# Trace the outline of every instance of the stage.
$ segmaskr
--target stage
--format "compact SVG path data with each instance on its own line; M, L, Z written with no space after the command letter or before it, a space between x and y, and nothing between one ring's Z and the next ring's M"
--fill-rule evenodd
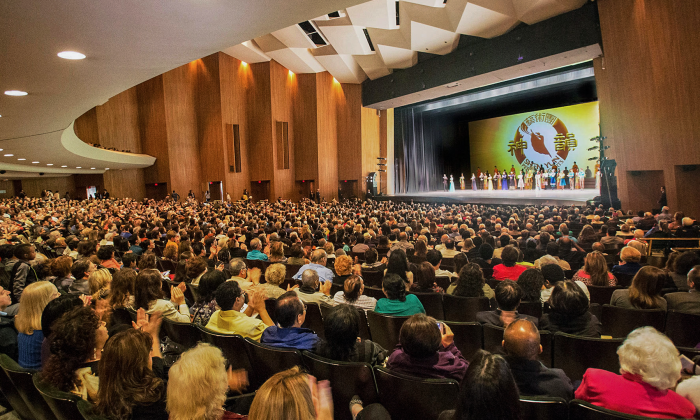
M389 201L408 202L412 201L422 203L468 204L511 205L525 206L530 205L547 205L554 206L585 205L586 201L592 200L596 196L601 195L597 189L586 189L572 190L566 189L564 190L509 190L505 191L501 190L488 191L484 190L457 190L453 192L437 191L376 196L375 199L381 201L391 200Z

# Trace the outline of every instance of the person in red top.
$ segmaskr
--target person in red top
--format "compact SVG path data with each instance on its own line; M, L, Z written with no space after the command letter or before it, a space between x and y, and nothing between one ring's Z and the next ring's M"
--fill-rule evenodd
M493 267L493 278L500 281L507 279L517 281L521 273L525 271L527 267L516 264L519 256L519 251L511 245L507 245L503 250L501 254L502 263Z
M641 327L630 333L618 351L621 375L598 369L588 369L585 373L581 384L575 393L575 398L583 400L600 407L624 413L655 418L693 418L697 410L692 403L672 390L681 376L681 365L677 350L670 339L652 327Z

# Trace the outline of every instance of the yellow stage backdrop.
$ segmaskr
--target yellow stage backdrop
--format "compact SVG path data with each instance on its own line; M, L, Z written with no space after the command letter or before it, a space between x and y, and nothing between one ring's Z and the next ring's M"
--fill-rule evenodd
M598 143L588 141L599 134L599 105L597 101L582 104L506 116L470 122L469 127L471 166L473 173L480 167L482 172L493 173L495 165L501 172L510 170L512 164L518 173L522 167L525 171L543 166L548 169L555 165L559 168L572 167L575 161L580 168L585 169L588 165L592 170L596 162L587 160L600 154L597 150L587 151Z

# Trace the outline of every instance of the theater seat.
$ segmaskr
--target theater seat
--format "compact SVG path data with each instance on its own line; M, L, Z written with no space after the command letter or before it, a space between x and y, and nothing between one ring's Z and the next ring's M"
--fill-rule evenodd
M568 418L568 412L569 408L566 400L559 398L521 396L520 401L521 412L522 420L564 420Z
M352 416L348 408L348 404L354 395L358 395L363 402L365 406L377 402L378 398L372 367L366 363L352 363L335 361L321 357L305 350L302 354L305 365L309 368L309 373L319 380L329 380L331 384L334 408L334 420L352 420Z
M454 341L455 345L466 359L470 360L478 350L482 349L483 341L483 335L481 323L476 322L460 322L442 321L451 329L454 334Z
M77 403L78 409L84 420L110 420L105 417L100 416L94 413L94 405L87 401L80 399Z
M163 333L173 341L188 349L194 348L201 339L201 334L192 323L177 322L163 317L162 327Z
M444 319L448 321L467 322L472 322L476 321L476 313L482 311L486 311L490 310L490 306L489 299L485 297L462 297L445 294L443 297Z
M499 354L505 354L502 345L503 340L504 328L486 324L482 325L483 331L483 349L492 353ZM543 350L538 359L547 367L552 367L553 345L553 341L554 335L547 331L540 331L540 343Z
M374 298L378 300L386 297L381 287L377 288L371 287L365 287L364 290L363 294Z
M255 390L259 389L265 381L277 373L291 368L295 366L304 366L300 351L293 349L285 349L268 346L247 338L244 339L246 351L251 364L254 368L253 376L249 374L250 389Z
M443 276L439 276L435 278L435 281L439 287L440 287L446 292L452 282L452 278L451 277Z
M230 335L217 333L209 330L201 326L197 325L196 327L199 331L203 340L208 343L220 349L229 366L235 369L243 369L247 371L249 375L254 374L253 369L249 360L244 339L239 335Z
M619 360L617 354L617 349L622 343L624 339L605 339L581 337L558 332L554 334L553 357L553 367L562 369L572 381L581 380L585 371L589 368L596 368L610 371L615 373L619 372Z
M365 287L366 286L381 288L382 286L382 281L384 276L383 272L368 270L362 270L361 273Z
M569 402L569 420L617 420L621 419L630 420L646 420L650 419L649 417L639 416L622 413L596 406L582 400L574 399Z
M522 301L517 309L519 313L532 316L538 319L542 317L542 303L539 301Z
M301 327L306 328L313 330L321 339L325 338L324 331L323 321L321 311L318 304L312 303L307 304L306 318L304 323Z
M364 340L371 340L371 335L369 329L366 312L360 308L356 308L359 316L359 337ZM321 314L323 319L324 319L337 307L333 307L324 305L320 305Z
M33 371L23 368L3 353L0 357L0 366L15 388L29 409L33 414L32 418L46 420L57 420L53 412L34 385L32 378Z
M678 347L695 347L700 341L700 319L700 315L685 313L673 310L669 310L666 315L665 328L665 333L673 342Z
M454 409L459 400L459 383L453 380L439 379L424 379L396 373L382 367L375 367L374 371L379 395L379 401L387 410L393 419L408 419L437 420L441 412Z
M443 295L439 293L429 292L425 293L417 292L410 292L410 294L414 294L419 300L423 306L425 310L427 315L435 318L439 320L445 319L443 307Z
M370 333L373 338L373 341L380 345L390 353L394 350L399 341L399 335L402 324L410 317L399 317L380 314L373 311L368 311L367 314Z
M659 331L663 331L665 320L666 312L660 309L656 310L627 309L608 305L603 305L602 310L602 334L618 338L626 337L629 333L637 328L644 326L651 326L655 328Z
M18 417L23 420L30 420L34 419L34 415L7 375L4 370L0 369L0 391L5 397ZM0 358L10 358L4 354L0 354ZM4 366L4 362L0 362L0 365Z
M602 305L610 304L611 298L614 291L622 288L623 287L611 286L592 286L587 286L590 296L590 303L596 303Z
M60 391L49 385L41 381L38 374L33 374L33 384L51 409L58 420L71 420L80 419L82 416L77 406L77 402L82 398L74 394Z

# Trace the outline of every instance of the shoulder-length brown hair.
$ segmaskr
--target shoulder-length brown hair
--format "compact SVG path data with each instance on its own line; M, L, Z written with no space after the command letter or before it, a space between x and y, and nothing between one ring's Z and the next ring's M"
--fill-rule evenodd
M644 266L635 275L629 288L629 295L630 303L641 309L658 309L661 298L659 294L668 276L664 270L653 266Z
M585 260L584 268L584 272L590 275L591 284L597 286L607 286L608 284L609 274L606 260L600 252L595 251L588 254Z
M135 405L146 405L154 403L162 399L165 392L163 381L155 375L149 366L150 352L153 342L151 336L141 331L134 329L128 329L115 335L108 340L104 348L99 364L100 382L96 407L96 412L111 419L127 419L131 417L132 410Z
M134 294L134 309L143 308L148 311L150 303L162 298L163 297L162 288L162 279L160 273L156 270L149 269L149 270L140 271L136 278Z
M138 274L133 269L127 268L123 268L115 273L112 279L110 299L110 305L113 309L122 308L127 306L129 296L134 296L135 282Z

